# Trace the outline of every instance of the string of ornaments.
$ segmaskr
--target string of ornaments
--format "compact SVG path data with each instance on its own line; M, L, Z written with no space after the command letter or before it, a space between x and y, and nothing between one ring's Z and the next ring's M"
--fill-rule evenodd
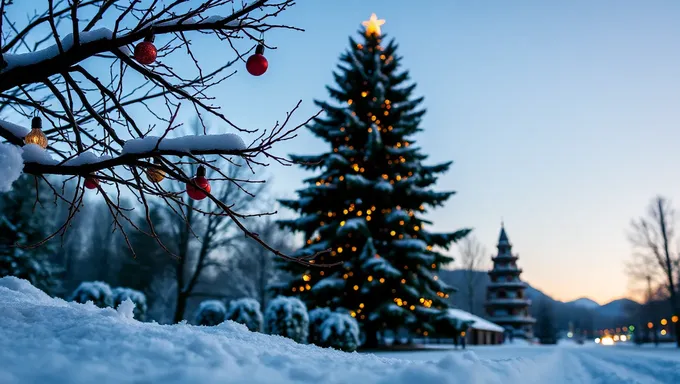
M211 186L206 176L206 168L201 164L197 169L196 176L186 183L186 190L187 194L191 199L198 200L203 200L211 190ZM158 55L158 51L154 43L155 37L152 30L144 39L144 40L136 45L134 49L133 58L141 64L148 65L153 64L157 59ZM265 46L262 39L256 47L255 52L246 60L246 69L252 76L262 76L268 69L268 61L264 55ZM36 116L32 119L31 130L24 138L24 144L34 144L40 146L43 150L47 148L48 144L48 140L42 129L42 122L41 118ZM148 167L145 172L148 180L154 183L159 183L165 179L166 173L161 168L161 162L155 157L153 167ZM99 188L100 180L93 174L85 176L84 187L91 190Z
M149 65L155 62L159 52L154 44L155 37L152 32L146 36L144 40L136 45L134 51L134 59L138 62L145 65ZM263 41L260 41L256 47L255 52L246 60L246 69L252 76L262 76L268 69L268 61L264 55L265 47Z

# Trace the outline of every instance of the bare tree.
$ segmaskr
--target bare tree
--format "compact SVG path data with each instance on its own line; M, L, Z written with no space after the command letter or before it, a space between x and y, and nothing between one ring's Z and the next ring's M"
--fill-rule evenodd
M178 253L175 265L176 293L176 300L174 322L178 322L183 319L188 299L195 295L195 290L209 269L225 269L229 253L236 253L238 245L246 239L242 232L238 230L237 222L225 215L200 215L196 214L203 212L207 204L186 198L183 203L170 208L170 214L174 211L182 211L181 215L172 215L172 231L176 242L174 246ZM228 202L233 209L243 212L250 208L256 208L257 199L261 197L265 184L261 182L249 191L244 190L235 182L228 182L220 185L213 193L219 200ZM249 171L244 164L230 164L225 174L232 180L246 180ZM259 233L252 232L260 239ZM203 292L199 294L204 296L209 293Z
M486 252L482 244L473 235L469 235L458 242L459 258L464 275L466 290L466 297L468 308L471 313L475 313L474 311L475 293L476 287L482 276L479 272L482 267L483 269L484 256Z
M0 138L24 150L24 173L46 180L55 198L69 204L69 214L60 228L40 242L22 246L35 247L66 231L70 222L83 203L86 185L96 189L107 206L116 228L134 253L126 232L126 223L140 232L129 215L133 207L121 206L121 196L132 196L147 218L149 230L144 233L156 239L160 247L167 248L156 234L148 212L150 199L162 200L166 205L183 207L176 214L187 221L187 216L228 217L240 231L280 257L307 265L309 259L290 258L267 244L246 227L243 220L249 216L197 184L183 166L187 161L213 169L212 179L218 183L237 184L242 188L250 182L224 173L212 163L219 158L230 161L238 157L249 166L274 161L289 165L289 161L273 153L272 148L278 143L294 138L297 130L313 118L296 125L289 121L300 103L269 130L243 128L213 103L212 88L232 76L234 64L243 63L255 46L266 46L263 34L282 29L301 29L276 23L272 20L293 5L294 0L256 0L247 4L234 0L173 1L169 0L46 0L41 9L30 13L27 18L8 18L7 11L16 2L0 0L0 107L27 121L33 118L31 134L24 124L15 124L0 120ZM213 39L214 43L233 51L233 59L207 69L192 47L192 38ZM169 134L179 126L177 119L181 106L199 114L204 134L171 139ZM185 184L206 192L212 206L201 208L183 198ZM207 136L203 116L210 116L231 129L235 133ZM158 45L157 61L131 53L141 40ZM180 183L163 183L142 177L149 171L162 171L166 177ZM172 59L190 58L193 65L171 66ZM64 193L64 184L74 182L77 186L72 196ZM51 174L63 176L61 187L45 177ZM146 120L159 122L145 127L139 123ZM47 121L45 129L41 129L43 119Z
M228 282L229 297L248 297L258 300L264 311L269 299L269 287L276 282L281 272L277 267L273 255L251 241L240 244L240 250L229 259L228 267L218 281ZM292 250L292 233L281 229L274 220L267 218L255 225L254 230L270 244L282 250Z
M676 221L675 212L670 202L662 196L654 198L648 209L647 215L632 221L632 228L629 238L634 248L633 260L635 265L640 266L637 270L629 268L631 278L639 280L643 278L651 290L653 280L661 282L667 291L673 313L680 314L680 299L678 295L678 265L680 261L677 250L673 252L670 248L674 242L674 225ZM676 334L680 334L680 322L675 322ZM680 336L677 340L677 347L680 348Z

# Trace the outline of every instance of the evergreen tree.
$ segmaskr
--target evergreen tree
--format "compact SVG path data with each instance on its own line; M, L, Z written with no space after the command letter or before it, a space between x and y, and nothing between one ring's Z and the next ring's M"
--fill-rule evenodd
M346 309L358 320L367 338L364 345L377 345L377 329L405 327L416 332L432 332L433 320L447 308L446 298L453 289L437 278L437 273L443 264L451 262L452 258L440 252L467 234L467 229L446 233L432 233L423 227L430 223L423 218L428 208L441 206L454 192L436 192L431 189L439 174L448 170L451 162L435 165L423 165L426 158L411 137L422 129L418 128L425 111L419 107L424 98L412 96L416 85L408 82L408 72L400 70L395 40L385 44L380 33L379 22L373 15L366 25L360 43L350 37L350 48L341 56L338 71L334 73L336 88L328 87L331 99L340 104L317 101L327 115L314 120L307 128L330 145L330 150L319 155L291 157L305 168L319 173L304 182L308 185L299 191L296 200L282 200L281 204L298 212L301 218L279 222L284 227L304 233L306 245L295 254L302 257L327 249L332 251L316 257L315 263L344 262L339 268L303 268L294 263L281 264L291 274L290 281L275 288L284 295L299 295L310 308L325 307Z
M56 211L56 207L48 192L48 186L42 181L36 183L33 176L23 176L13 184L13 188L8 192L0 195L0 277L9 276L15 276L29 281L36 287L49 293L56 289L58 285L57 274L58 270L49 260L56 251L57 238L35 248L22 248L17 246L33 245L43 240L55 230L52 220ZM38 191L36 203L36 186Z

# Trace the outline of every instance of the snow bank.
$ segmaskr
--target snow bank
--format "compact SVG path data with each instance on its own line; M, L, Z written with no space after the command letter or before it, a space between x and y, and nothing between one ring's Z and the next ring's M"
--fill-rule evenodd
M11 144L0 143L0 192L6 192L10 191L12 184L19 178L23 171L24 164L22 156L22 149Z
M332 384L358 382L365 384L411 384L488 383L563 383L560 377L566 371L561 368L565 361L559 353L534 358L516 357L492 360L481 359L473 352L442 352L445 356L433 362L381 358L371 354L348 353L296 343L286 338L248 332L245 326L228 321L214 327L202 327L185 324L167 325L140 322L129 318L132 303L119 311L109 308L98 308L91 304L68 303L60 299L51 298L25 281L12 277L0 278L0 380L2 384L36 383L104 384L111 383L201 383ZM582 383L593 381L572 381Z

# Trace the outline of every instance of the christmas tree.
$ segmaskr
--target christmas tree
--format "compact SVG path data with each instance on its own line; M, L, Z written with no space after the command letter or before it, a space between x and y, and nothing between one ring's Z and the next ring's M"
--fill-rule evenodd
M455 192L437 192L431 189L438 176L452 164L424 165L426 157L410 137L421 130L418 126L425 111L418 107L424 99L412 97L416 85L408 83L409 72L400 70L394 39L385 45L379 27L385 22L373 16L365 23L361 43L350 38L350 49L342 55L338 73L334 73L337 88L328 87L331 98L341 105L317 101L327 115L315 119L307 128L331 145L330 151L319 155L292 157L307 169L321 173L305 181L308 186L298 191L298 200L281 200L283 205L298 212L301 218L279 222L282 226L305 234L306 245L295 254L300 258L327 249L331 251L318 257L314 262L327 264L341 262L340 267L314 268L288 263L281 267L291 273L291 280L284 285L276 287L282 294L300 296L310 308L323 307L346 310L359 321L366 337L365 345L376 345L378 329L397 329L401 327L426 335L433 331L433 323L447 307L445 300L453 289L438 279L437 273L443 264L451 262L452 258L439 252L470 232L466 229L448 233L432 233L424 227L430 223L423 218L428 208L441 206Z

